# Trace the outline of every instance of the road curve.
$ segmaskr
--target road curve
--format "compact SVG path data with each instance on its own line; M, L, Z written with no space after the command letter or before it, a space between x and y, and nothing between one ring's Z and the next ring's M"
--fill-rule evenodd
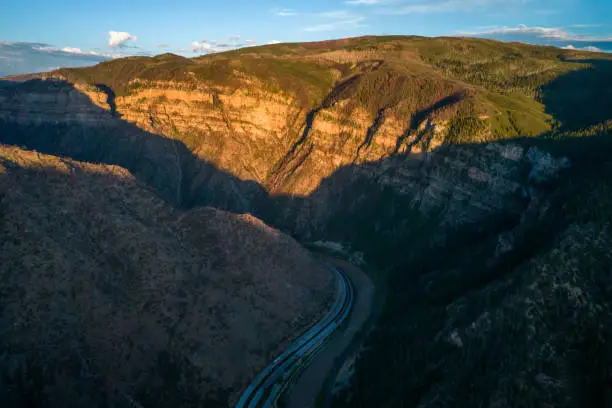
M273 407L281 395L297 374L303 370L323 347L328 339L342 323L350 313L355 298L353 285L342 269L336 267L330 264L326 264L337 276L337 295L333 305L327 314L310 328L307 332L295 341L279 356L258 374L244 391L235 407L240 408Z

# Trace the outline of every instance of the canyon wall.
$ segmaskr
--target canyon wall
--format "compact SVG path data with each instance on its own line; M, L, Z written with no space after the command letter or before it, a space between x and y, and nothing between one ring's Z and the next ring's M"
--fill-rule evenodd
M427 245L445 245L448 231L468 226L474 233L515 224L536 195L542 166L549 166L550 174L567 165L529 148L508 142L478 143L492 138L487 116L481 112L468 143L452 143L452 127L462 111L475 113L476 93L448 82L416 105L412 97L375 97L381 101L360 99L360 93L368 91L373 77L386 89L411 88L416 78L389 73L380 74L370 66L365 73L338 81L320 104L309 110L291 95L268 90L254 79L248 79L249 87L234 89L205 86L197 90L185 83L135 81L138 87L126 96L117 96L107 86L74 84L55 78L3 85L0 91L0 125L2 141L81 160L121 165L178 207L209 205L236 212L250 212L306 241L329 239L372 254L389 252L388 245L400 245L427 234Z

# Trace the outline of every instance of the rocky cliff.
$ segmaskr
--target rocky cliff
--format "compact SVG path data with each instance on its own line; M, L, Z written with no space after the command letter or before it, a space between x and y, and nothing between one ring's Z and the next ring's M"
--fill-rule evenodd
M197 87L189 82L149 82L135 78L128 83L135 89L120 97L104 85L68 83L65 74L23 84L6 85L0 95L0 120L4 141L84 160L116 164L127 168L177 206L213 205L238 212L251 212L305 240L327 238L377 253L367 238L376 233L382 245L429 232L433 222L438 226L433 241L443 245L447 230L466 225L478 226L515 219L527 208L535 187L530 172L537 172L544 155L515 144L499 143L478 144L495 138L490 117L484 112L489 106L478 104L483 92L443 79L422 78L413 72L398 73L395 68L383 69L378 63L354 69L364 71L335 82L318 106L308 107L294 95L269 89L246 74L238 78L240 86L233 88L201 84ZM469 145L459 139L469 134Z

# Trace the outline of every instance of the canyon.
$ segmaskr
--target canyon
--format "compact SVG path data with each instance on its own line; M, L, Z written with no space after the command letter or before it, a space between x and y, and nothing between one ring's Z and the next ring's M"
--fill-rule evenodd
M199 243L198 223L224 216L268 228L260 220L305 244L323 240L342 247L354 260L368 263L384 275L389 294L377 323L357 361L352 386L334 399L339 406L402 406L451 405L459 400L501 406L516 400L515 387L530 390L529 401L559 404L569 392L562 375L570 350L598 325L591 323L568 343L558 343L561 328L532 326L523 313L562 323L555 305L577 302L571 321L604 322L609 317L605 296L601 296L592 276L572 275L583 270L569 267L586 248L604 248L609 236L606 224L590 214L579 213L574 196L600 202L608 185L595 182L605 167L612 110L607 100L612 76L608 56L569 50L462 38L366 37L325 42L266 46L191 59L169 54L153 57L130 57L78 69L68 69L0 82L0 143L21 148L29 158L36 152L66 160L120 169L122 177L132 177L143 195L158 195L169 212L185 211L177 230L182 243ZM299 305L311 319L316 315L313 298L325 298L327 279L321 270L307 279L318 292ZM479 391L467 398L458 372L469 369ZM212 241L231 259L240 246L219 235ZM507 327L516 327L513 344L499 346ZM291 301L276 287L270 297L283 306ZM288 330L281 331L265 345L268 354ZM604 270L608 258L593 254L590 261ZM291 260L272 256L277 273ZM231 381L234 391L246 382L243 376ZM240 269L251 262L252 254L241 256ZM232 297L256 299L233 288ZM490 363L481 375L477 361ZM242 230L235 220L226 230ZM499 394L482 397L491 388ZM497 359L490 355L495 347L500 353Z

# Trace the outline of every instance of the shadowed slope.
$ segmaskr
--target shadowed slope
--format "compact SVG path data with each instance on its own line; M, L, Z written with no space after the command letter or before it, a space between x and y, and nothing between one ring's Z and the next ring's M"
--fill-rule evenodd
M1 378L0 397L6 406L175 406L226 406L232 397L297 334L323 314L334 287L330 273L314 261L294 240L249 215L237 216L210 208L200 208L185 212L173 209L137 182L128 172L120 167L90 164L0 145L0 309Z
M577 130L594 125L612 118L612 66L612 60L582 60L575 63L588 64L586 68L572 71L566 75L560 76L546 84L543 88L542 101L545 105L548 112L562 124L564 129Z

